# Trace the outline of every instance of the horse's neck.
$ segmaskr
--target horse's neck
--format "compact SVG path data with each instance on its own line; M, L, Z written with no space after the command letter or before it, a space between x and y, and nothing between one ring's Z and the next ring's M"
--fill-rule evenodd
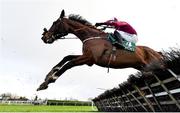
M78 25L80 26L72 26L72 31L71 29L72 33L72 34L76 35L81 41L86 40L88 38L100 36L102 37L106 36L106 33L97 29L92 26L82 25Z

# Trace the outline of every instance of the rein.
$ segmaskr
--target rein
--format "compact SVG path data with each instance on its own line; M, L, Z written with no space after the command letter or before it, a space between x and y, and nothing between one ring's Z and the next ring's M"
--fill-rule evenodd
M84 40L83 39L83 43L84 43L90 40L97 39L101 39L101 37L97 36L99 37L91 37Z
M80 30L82 30L86 28L90 28L88 27L93 28L95 26L84 26L84 27L77 29L74 30L74 32L76 32Z
M79 39L77 37L67 38L64 36L62 36L64 37L59 39Z

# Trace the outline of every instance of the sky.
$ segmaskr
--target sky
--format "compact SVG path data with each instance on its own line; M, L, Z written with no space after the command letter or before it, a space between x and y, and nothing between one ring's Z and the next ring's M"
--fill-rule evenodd
M93 24L97 22L102 22L114 17L127 22L131 24L137 31L139 40L137 45L143 45L148 46L158 51L172 47L179 47L180 41L179 27L180 25L180 0L0 0L0 75L0 94L8 92L22 96L25 96L31 99L37 95L41 98L58 99L72 98L82 100L86 100L89 98L93 98L104 92L106 89L110 89L127 80L128 76L129 75L138 71L132 68L124 69L110 69L110 73L107 73L107 68L103 68L95 65L89 67L85 65L73 68L64 73L54 84L49 85L49 89L38 92L35 91L42 82L43 82L46 75L52 68L55 65L65 56L71 54L82 54L82 44L79 39L67 40L61 40L57 41L52 44L44 44L41 39L44 27L49 29L52 24L60 15L62 9L65 10L66 15L73 14L79 14L85 18ZM73 35L68 36L72 37Z

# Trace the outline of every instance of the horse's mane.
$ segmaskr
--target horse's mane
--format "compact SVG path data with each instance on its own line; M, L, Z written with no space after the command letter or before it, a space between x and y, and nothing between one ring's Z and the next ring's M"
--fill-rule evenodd
M76 14L70 14L68 17L69 19L80 23L84 25L88 26L97 30L101 32L105 32L103 30L99 29L98 29L93 25L91 24L93 23L91 23L81 16Z
M81 16L79 15L74 14L70 14L69 17L70 20L76 21L81 23L85 25L92 26L92 24Z

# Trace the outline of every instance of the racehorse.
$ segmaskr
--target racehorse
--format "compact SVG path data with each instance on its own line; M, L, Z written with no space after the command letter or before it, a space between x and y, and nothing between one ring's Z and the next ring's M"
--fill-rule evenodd
M46 44L52 44L55 40L60 39L69 34L70 33L75 35L81 40L83 44L83 49L82 47L83 54L81 55L70 55L66 56L55 66L52 69L47 75L44 82L41 84L37 90L42 90L48 88L48 84L51 83L55 82L65 71L75 66L78 66L86 64L91 67L94 64L104 67L120 69L118 68L126 68L130 67L134 68L138 70L143 70L144 67L148 64L154 61L161 61L163 58L161 54L148 47L144 46L137 46L134 53L123 49L115 49L115 48L107 39L108 33L106 33L102 30L97 29L96 27L92 25L86 20L80 16L78 15L69 15L69 17L65 17L65 12L63 9L62 11L59 18L55 21L49 30L48 31L45 27L42 39Z

